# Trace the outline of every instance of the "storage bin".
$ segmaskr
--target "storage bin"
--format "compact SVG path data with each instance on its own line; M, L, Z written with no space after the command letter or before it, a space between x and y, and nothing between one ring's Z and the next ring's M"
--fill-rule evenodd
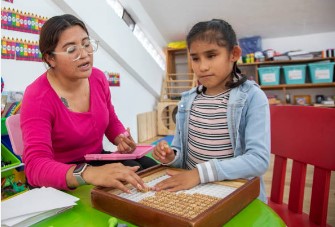
M280 68L279 66L276 66L272 67L264 67L258 68L259 75L260 79L261 85L278 85L279 83Z
M7 135L8 133L5 122L6 122L6 118L1 118L1 135Z
M333 82L334 70L334 62L331 62L327 63L314 63L308 64L310 72L311 78L312 83L329 83Z
M296 65L282 66L284 70L284 73L286 84L303 84L305 83L306 75L306 67L307 65L303 64L305 65Z
M10 162L10 164L3 166L1 166L1 177L5 177L11 175L13 172L14 167L19 166L21 163L21 161L10 151L2 144L1 145L1 162Z

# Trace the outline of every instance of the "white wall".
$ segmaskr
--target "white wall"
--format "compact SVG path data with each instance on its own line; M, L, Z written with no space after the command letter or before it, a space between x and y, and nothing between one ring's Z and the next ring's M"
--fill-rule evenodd
M324 33L313 34L300 36L285 37L268 39L262 39L262 46L263 50L269 49L273 49L283 53L292 50L296 50L300 49L302 50L311 52L316 51L327 50L325 49L335 48L335 30L334 32Z
M13 60L1 59L1 75L5 82L5 90L18 91L24 91L26 86L36 79L39 75L43 73L46 69L43 63L39 62L23 61L17 61ZM15 0L13 4L7 2L1 1L1 7L11 8L17 10L24 12L28 12L36 14L40 16L50 17L57 14L61 14L62 10L58 8L55 4L50 1L38 0L35 1L33 5L31 1L21 0ZM24 40L38 41L39 37L38 35L29 33L19 32L9 30L1 29L1 37L5 37L16 38Z
M104 6L104 10L99 11L95 11L96 7L90 6L86 4L73 4L74 8L78 5L79 10L60 6L54 3L62 1L42 0L34 0L34 2L23 0L15 0L13 4L1 1L3 7L9 7L25 12L31 12L43 16L50 17L72 11L85 22L90 29L90 33L94 38L99 39L102 43L98 51L94 56L94 65L103 71L116 72L120 73L121 83L121 87L111 87L112 101L120 119L126 127L130 127L133 137L137 142L137 114L150 111L156 108L157 98L160 92L163 75L163 71L135 38L123 21L115 16L114 12L111 8ZM5 90L10 91L24 91L26 86L28 85L46 70L44 64L39 62L32 62L1 59L1 75L5 82ZM93 20L80 11L81 5L88 8L91 16L99 18L110 18L104 14L113 15L111 21L117 21L119 28L110 30L106 29L111 23L105 20L103 24ZM38 41L38 35L1 29L2 35L17 38ZM112 149L111 145L104 140L104 145L105 149ZM131 40L132 44L130 47L120 41L126 41ZM105 35L103 30L108 30Z

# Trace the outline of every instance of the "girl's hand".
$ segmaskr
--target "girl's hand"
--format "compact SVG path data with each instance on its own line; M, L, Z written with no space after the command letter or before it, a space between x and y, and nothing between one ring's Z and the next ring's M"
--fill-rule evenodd
M86 170L83 173L83 177L85 181L89 184L96 185L94 186L113 187L119 189L127 193L130 193L130 189L126 187L124 183L130 183L134 187L139 190L143 190L143 189L147 188L142 179L135 173L139 168L139 166L129 167L124 165L120 163L111 163L113 164L108 164L101 166L88 166Z
M168 163L174 160L175 156L175 155L174 151L170 148L167 142L163 140L164 141L161 141L156 145L152 154L153 157L158 161L162 163Z
M157 191L164 190L166 190L172 192L177 192L177 191L189 189L194 187L200 183L200 179L199 174L197 168L196 168L192 170L185 171L167 170L167 174L171 176L171 177L156 184L153 189Z
M132 137L130 133L130 129L128 127L127 130L125 133L121 134L116 138L117 150L121 153L127 154L128 153L132 153L136 148L136 144Z

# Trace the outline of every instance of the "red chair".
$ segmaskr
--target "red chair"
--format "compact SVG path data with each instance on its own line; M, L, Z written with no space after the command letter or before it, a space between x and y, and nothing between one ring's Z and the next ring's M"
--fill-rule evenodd
M301 106L270 106L271 120L271 153L275 155L271 193L269 201L269 206L276 211L281 218L286 222L287 226L327 226L327 216L330 184L331 172L335 170L335 109ZM306 168L307 164L314 166L314 171L309 215L302 212L303 205L306 174ZM287 159L292 159L292 172L290 186L288 205L283 203L283 196L285 181ZM331 195L331 200L335 199L335 195Z

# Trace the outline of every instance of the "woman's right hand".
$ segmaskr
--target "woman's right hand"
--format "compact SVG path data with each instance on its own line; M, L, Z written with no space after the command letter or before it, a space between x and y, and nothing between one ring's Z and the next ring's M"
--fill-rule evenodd
M139 190L143 190L143 189L147 188L140 176L137 175L136 172L139 168L139 166L132 166L134 167L125 166L120 163L111 163L113 164L108 164L101 166L88 166L86 170L84 171L83 176L84 180L89 184L96 185L94 186L113 187L119 189L127 193L130 193L130 189L126 187L124 183L130 183L134 187Z
M153 157L158 161L165 164L173 161L175 157L175 154L173 150L171 149L166 141L162 140L156 145L152 154Z

